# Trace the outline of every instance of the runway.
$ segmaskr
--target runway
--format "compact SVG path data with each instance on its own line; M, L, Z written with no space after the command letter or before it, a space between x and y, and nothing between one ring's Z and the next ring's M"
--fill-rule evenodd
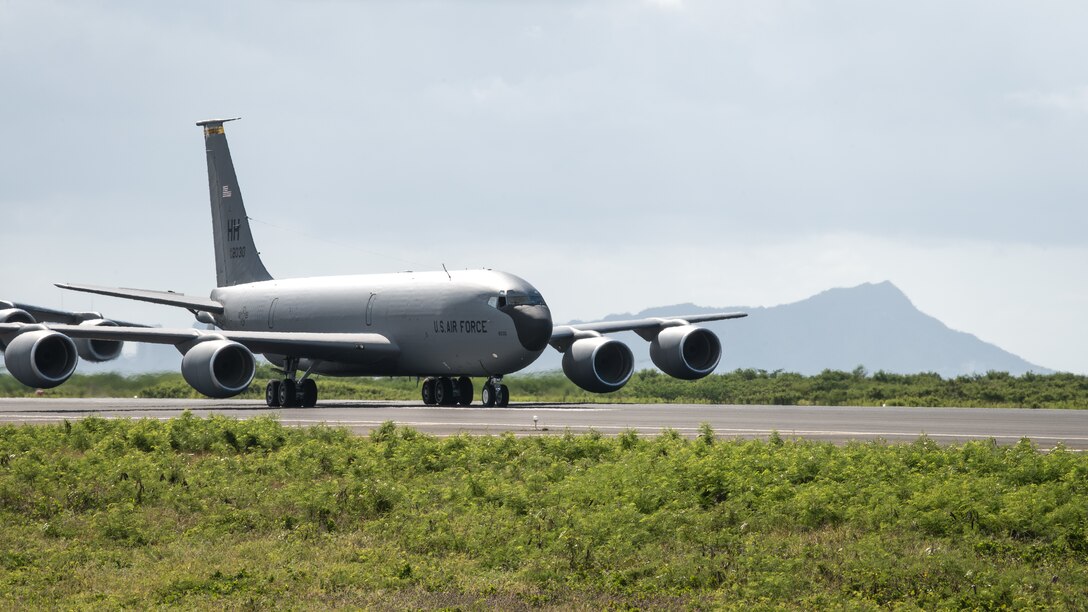
M0 398L0 423L33 424L61 422L85 417L170 419L189 409L197 416L219 415L242 419L270 413L285 425L300 426L322 424L347 427L363 435L387 420L433 435L513 433L517 435L540 435L587 432L592 429L611 436L630 429L642 435L655 435L669 427L690 438L697 435L703 422L709 424L719 438L765 438L774 430L787 439L794 437L843 443L853 440L913 441L923 434L943 444L992 438L1002 444L1012 444L1027 436L1041 449L1050 449L1060 443L1071 449L1088 450L1088 410L865 407L832 407L636 404L519 404L508 408L458 407L429 407L416 402L323 401L316 409L268 409L263 402L248 400L60 399L45 398Z

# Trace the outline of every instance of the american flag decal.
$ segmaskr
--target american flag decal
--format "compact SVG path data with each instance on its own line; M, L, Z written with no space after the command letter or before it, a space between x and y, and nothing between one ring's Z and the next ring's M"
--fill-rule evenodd
M222 198L229 198L232 196L232 192L229 187L230 186L225 185L223 186L222 187Z

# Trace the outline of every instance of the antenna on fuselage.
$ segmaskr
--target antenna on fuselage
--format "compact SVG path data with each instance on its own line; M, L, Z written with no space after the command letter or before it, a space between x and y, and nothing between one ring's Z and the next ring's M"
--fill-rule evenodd
M444 270L451 281L452 281L452 277L448 271L444 263L442 265L443 270Z

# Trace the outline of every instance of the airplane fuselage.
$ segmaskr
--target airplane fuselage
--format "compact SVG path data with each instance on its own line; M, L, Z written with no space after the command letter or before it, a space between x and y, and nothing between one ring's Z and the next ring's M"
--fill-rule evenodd
M394 339L399 349L395 359L360 351L358 358L347 361L302 362L299 367L330 375L499 376L520 370L533 362L543 352L552 329L551 315L539 292L523 279L510 274L491 270L416 272L271 280L214 289L210 298L224 304L224 313L215 317L216 323L223 330L242 331L371 333ZM273 363L282 364L282 355L264 354Z

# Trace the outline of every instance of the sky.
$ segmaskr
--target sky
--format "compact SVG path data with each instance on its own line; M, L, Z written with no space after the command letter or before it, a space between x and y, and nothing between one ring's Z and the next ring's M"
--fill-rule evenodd
M710 307L768 306L796 301L830 288L891 280L924 312L1047 368L1088 374L1088 175L1088 3L1076 1L817 1L445 2L71 2L0 0L0 72L4 146L0 147L0 299L104 313L111 317L177 326L193 323L185 311L61 291L51 283L68 282L170 290L206 296L215 283L201 119L242 116L226 130L258 246L269 270L277 277L485 267L517 273L542 291L558 323L687 302Z

